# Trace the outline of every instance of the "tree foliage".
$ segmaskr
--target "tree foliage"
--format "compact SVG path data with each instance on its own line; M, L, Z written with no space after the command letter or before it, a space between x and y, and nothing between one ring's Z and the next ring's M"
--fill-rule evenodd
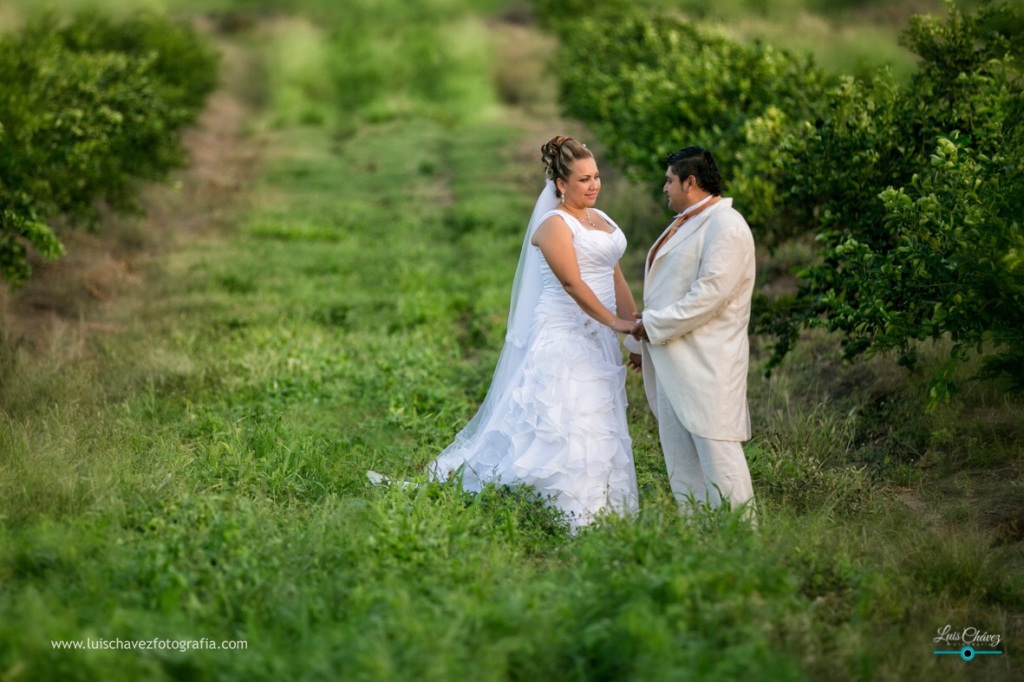
M761 246L772 248L790 239L814 239L818 256L799 270L798 292L771 300L759 297L752 329L776 339L770 367L780 362L807 326L822 326L843 334L846 357L895 350L902 364L913 365L918 340L951 338L950 358L933 376L932 401L949 397L957 369L972 347L985 356L984 376L1008 375L1014 387L1024 388L1021 217L1024 99L1020 63L1024 50L1022 11L1007 4L985 0L970 14L949 3L947 18L915 17L903 35L902 42L920 57L920 68L908 83L899 82L885 69L859 76L830 77L808 60L762 45L739 45L705 29L662 15L634 11L610 21L601 16L561 30L564 46L559 65L565 110L593 125L613 160L637 177L658 176L666 153L689 143L713 148L721 161L729 190L748 218Z
M782 331L773 361L780 361L801 326L821 325L843 334L846 357L896 349L900 363L914 366L917 340L949 338L953 341L948 360L933 376L932 400L944 400L955 387L954 376L972 346L987 357L985 376L1006 373L1017 387L1024 386L1023 355L1021 315L1020 274L1008 266L1007 256L1019 237L1024 178L1020 171L1024 85L1013 51L1021 36L1003 31L1016 14L1005 5L984 4L976 15L966 15L951 5L946 20L918 16L904 34L904 41L921 59L921 66L908 85L899 85L882 72L869 80L846 79L828 93L823 118L791 130L783 146L788 152L780 197L813 231L821 248L821 260L804 269L799 294L768 309L756 330Z
M121 210L136 209L138 180L160 180L185 159L179 131L194 121L205 98L215 85L217 57L196 32L152 14L140 14L119 23L91 12L62 23L52 16L42 17L19 33L0 40L0 125L0 276L17 287L31 274L27 254L30 247L49 259L59 256L63 248L49 223L61 217L72 223L94 224L100 202Z
M667 15L633 10L623 10L612 15L602 13L572 25L562 23L563 48L558 61L562 103L567 113L590 124L616 163L636 179L646 179L659 170L669 153L689 144L701 144L714 150L719 159L733 161L748 147L749 128L770 121L802 121L821 98L831 79L810 60L764 44L742 45L702 27ZM775 244L789 235L791 221L773 212L777 205L765 196L772 169L769 162L761 165L761 175L745 175L740 163L723 163L726 183L747 207L749 220L764 227L759 236Z

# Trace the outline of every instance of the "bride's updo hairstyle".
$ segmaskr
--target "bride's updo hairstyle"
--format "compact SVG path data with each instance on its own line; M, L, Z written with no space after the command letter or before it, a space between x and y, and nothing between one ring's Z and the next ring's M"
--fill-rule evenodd
M568 182L573 163L579 159L588 158L593 158L592 152L574 138L559 135L552 138L541 147L542 155L541 159L544 164L546 177L555 183L556 196L561 198L562 194L557 184L558 179Z

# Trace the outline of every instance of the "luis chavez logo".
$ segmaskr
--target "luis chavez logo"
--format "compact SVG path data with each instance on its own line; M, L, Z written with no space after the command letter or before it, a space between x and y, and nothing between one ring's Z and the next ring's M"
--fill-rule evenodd
M984 632L975 627L967 627L961 630L955 630L948 624L937 631L937 635L932 641L938 645L944 645L946 649L932 651L937 655L958 655L965 661L970 661L981 655L999 655L1004 652L998 648L1001 641L1001 635Z

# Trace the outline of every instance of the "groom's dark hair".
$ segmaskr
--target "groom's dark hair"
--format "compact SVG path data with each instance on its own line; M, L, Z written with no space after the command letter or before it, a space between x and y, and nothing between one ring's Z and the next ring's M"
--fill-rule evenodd
M723 193L724 185L720 171L709 150L698 146L691 146L675 152L668 157L667 164L675 175L681 179L685 179L691 175L695 177L698 186L705 191L717 196Z

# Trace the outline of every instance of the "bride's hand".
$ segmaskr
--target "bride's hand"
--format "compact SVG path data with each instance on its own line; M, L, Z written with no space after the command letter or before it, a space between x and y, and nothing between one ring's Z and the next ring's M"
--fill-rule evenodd
M616 332L622 334L633 334L639 325L634 321L630 321L619 318L617 318L611 328Z

